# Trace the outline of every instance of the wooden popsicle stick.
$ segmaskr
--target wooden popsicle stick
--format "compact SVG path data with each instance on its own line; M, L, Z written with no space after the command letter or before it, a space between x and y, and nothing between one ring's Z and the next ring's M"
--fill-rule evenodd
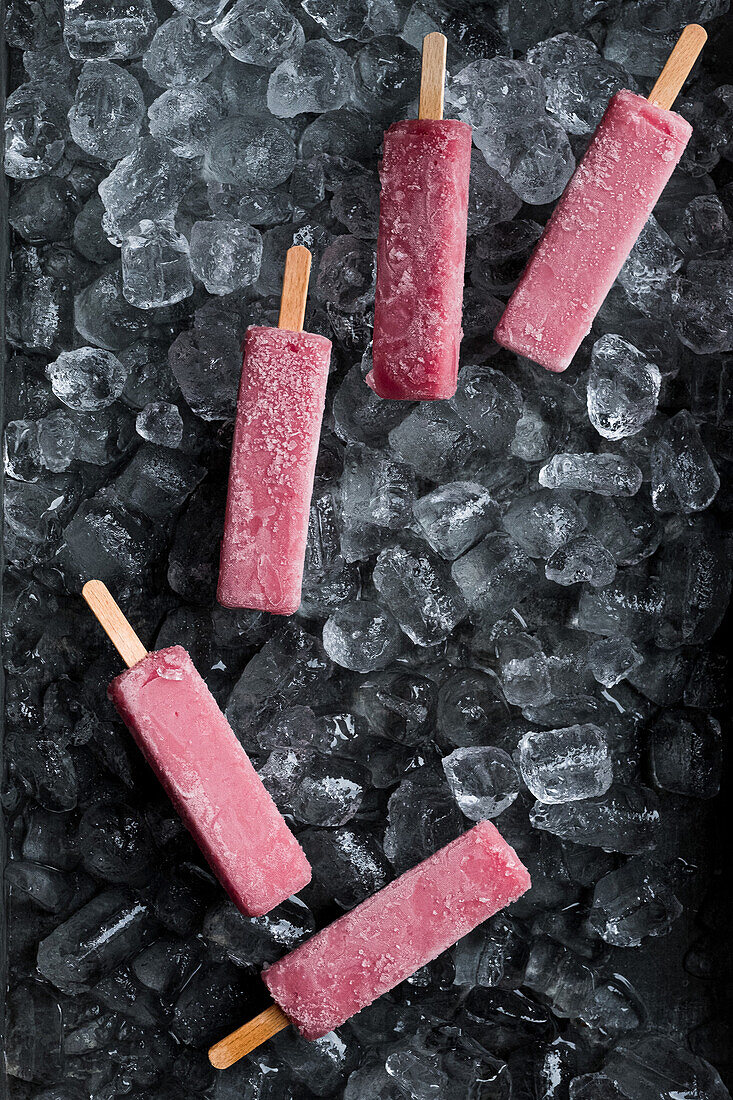
M701 25L689 24L684 28L648 98L650 102L668 111L672 106L689 74L707 39L707 33Z
M422 47L422 57L421 80L418 119L442 120L443 116L447 41L446 36L439 32L432 32L424 37Z
M147 650L125 617L104 583L98 580L90 580L84 584L82 591L83 597L127 666L131 668L147 655Z
M290 1025L290 1020L275 1003L261 1013L215 1044L207 1052L211 1064L218 1069L228 1068L270 1038Z
M293 331L302 331L304 321L312 257L310 251L302 245L291 246L286 255L285 267L278 324L278 328Z

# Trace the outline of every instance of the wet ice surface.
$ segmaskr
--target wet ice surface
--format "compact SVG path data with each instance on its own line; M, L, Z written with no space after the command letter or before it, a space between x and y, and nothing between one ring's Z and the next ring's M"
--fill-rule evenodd
M12 233L6 321L10 344L5 435L8 907L10 973L8 1063L11 1096L24 1100L380 1098L387 1100L724 1100L731 1047L721 940L729 925L712 800L720 786L727 669L715 636L728 604L733 360L733 103L727 70L727 0L673 4L406 4L402 0L168 1L10 0L7 25L14 58L5 133ZM496 348L490 330L573 167L613 90L647 90L683 21L705 20L712 39L679 104L696 129L680 166L568 373L555 377ZM149 646L186 645L308 854L315 878L302 894L261 919L243 919L226 900L105 698L120 664L77 596L82 579L104 578ZM286 1032L237 1067L217 1076L205 1060L205 1046L263 1006L259 970L481 818L490 816L532 872L533 891L341 1029L311 1045ZM420 38L436 28L449 35L448 113L475 126L461 375L455 400L427 405L380 401L363 382L369 371L379 138L387 123L415 115ZM275 324L285 248L304 243L315 255L307 326L335 343L313 504L301 612L290 621L220 608L213 602L242 335L248 324Z

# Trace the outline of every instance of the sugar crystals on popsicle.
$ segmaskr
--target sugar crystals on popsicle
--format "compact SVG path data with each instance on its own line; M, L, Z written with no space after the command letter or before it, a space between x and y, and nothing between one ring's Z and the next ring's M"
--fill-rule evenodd
M471 127L460 121L442 119L446 38L435 31L424 38L419 119L395 122L386 133L380 173L381 185L373 348L373 369L367 380L380 397L409 400L428 400L452 397L456 389L461 328L471 150Z
M179 645L148 653L101 581L88 581L82 594L129 668L110 684L109 694L124 721L213 870L234 903L247 916L262 916L311 881L310 865L186 651Z
M693 24L684 30L648 100L623 89L612 98L584 156L553 213L493 334L499 344L556 372L567 369L683 153L692 132L690 124L679 115L669 110L707 37L703 28Z
M516 854L491 823L485 820L410 870L264 971L263 979L276 1004L210 1049L211 1064L223 1069L292 1022L307 1040L321 1037L414 973L503 907L520 897L530 886L530 877Z
M297 245L288 251L278 329L256 326L247 329L232 451L217 598L223 606L255 609L280 614L292 614L300 603L310 506L332 344L325 337L302 331L311 257L307 249Z

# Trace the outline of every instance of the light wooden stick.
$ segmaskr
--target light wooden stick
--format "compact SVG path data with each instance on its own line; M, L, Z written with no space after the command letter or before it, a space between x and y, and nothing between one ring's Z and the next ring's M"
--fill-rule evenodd
M689 24L684 28L648 98L650 102L668 111L672 106L689 74L707 39L707 33L703 27L696 24Z
M257 1016L218 1042L210 1048L208 1054L211 1064L218 1069L228 1068L270 1038L290 1025L290 1021L277 1005L273 1004Z
M83 587L81 594L127 666L132 667L147 656L147 650L125 617L104 583L98 580L89 580Z
M443 116L447 41L446 36L439 32L432 32L424 37L422 48L422 64L418 119L442 120Z
M278 328L293 331L301 331L303 327L312 257L310 251L303 246L296 245L290 248L286 255L285 267L278 324Z

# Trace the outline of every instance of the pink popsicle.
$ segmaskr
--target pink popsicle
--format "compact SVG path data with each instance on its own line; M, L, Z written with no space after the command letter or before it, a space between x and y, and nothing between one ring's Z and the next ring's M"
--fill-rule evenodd
M396 399L429 400L452 397L456 389L461 328L471 150L471 128L463 122L422 118L394 123L385 134L383 158L380 171L381 185L373 348L373 369L366 380L380 397Z
M296 611L300 602L309 513L332 343L324 337L306 332L253 326L247 329L231 461L217 596L220 604L286 614Z
M403 875L270 967L262 976L273 998L306 1039L315 1039L331 1031L432 960L490 916L522 895L530 886L530 877L515 853L491 823L485 820Z
M246 916L263 915L309 882L312 872L303 851L280 814L205 683L184 648L175 646L148 654L110 683L111 699L231 899Z
M613 96L583 158L559 202L493 334L497 343L556 372L566 370L587 332L684 151L693 129L681 116L624 89Z

